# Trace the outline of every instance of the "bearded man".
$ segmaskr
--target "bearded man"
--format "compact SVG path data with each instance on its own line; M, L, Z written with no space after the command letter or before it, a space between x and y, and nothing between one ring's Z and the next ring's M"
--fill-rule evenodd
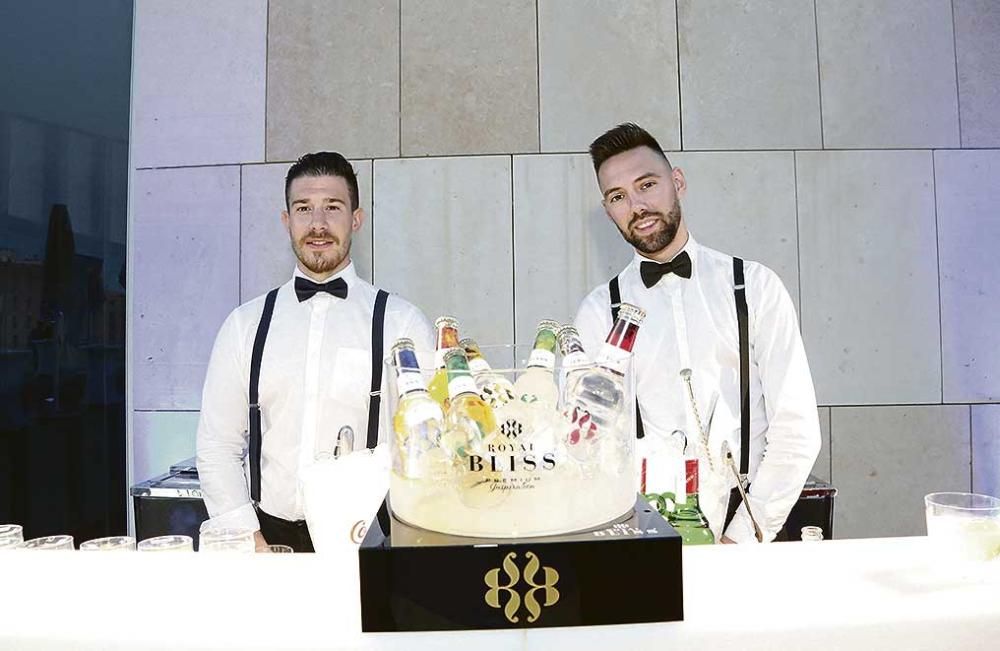
M201 528L243 528L254 532L258 551L271 544L289 545L296 551L314 551L305 520L301 477L319 460L348 446L373 448L382 436L382 424L390 422L379 397L386 380L382 373L383 346L403 337L412 339L418 349L433 350L435 333L424 315L411 304L360 279L350 258L352 236L365 224L356 175L350 163L339 153L321 152L304 155L290 167L285 180L285 210L280 214L298 263L287 283L232 310L218 333L206 375L197 438L197 464L203 496L210 517Z
M680 205L688 186L682 169L672 166L654 137L637 125L628 122L607 131L589 147L606 214L636 252L629 265L609 283L596 288L583 300L574 322L587 350L598 351L622 301L642 307L647 315L633 348L636 379L638 449L653 452L673 436L686 442L686 455L699 458L700 476L695 482L701 507L716 540L723 542L765 542L789 535L781 530L803 487L819 451L821 439L815 394L793 304L779 276L763 265L724 254L698 243L690 234ZM648 484L659 479L648 475Z

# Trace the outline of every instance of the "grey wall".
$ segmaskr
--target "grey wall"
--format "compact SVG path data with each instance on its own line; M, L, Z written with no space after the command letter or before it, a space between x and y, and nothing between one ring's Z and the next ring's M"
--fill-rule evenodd
M922 495L933 490L971 490L1000 494L1000 372L1000 304L998 300L1000 213L1000 5L989 0L634 0L611 3L594 0L420 0L225 0L204 2L138 0L134 43L132 239L132 421L134 479L145 478L192 451L201 384L214 334L228 310L288 278L293 261L279 221L283 175L290 161L306 150L333 148L356 160L369 220L354 250L363 275L421 305L430 317L452 311L484 342L523 342L540 317L570 319L584 293L622 268L631 254L603 213L585 147L600 131L633 119L652 130L690 180L685 212L695 237L714 247L762 261L778 271L796 300L820 402L825 443L815 472L838 486L838 537L922 534Z

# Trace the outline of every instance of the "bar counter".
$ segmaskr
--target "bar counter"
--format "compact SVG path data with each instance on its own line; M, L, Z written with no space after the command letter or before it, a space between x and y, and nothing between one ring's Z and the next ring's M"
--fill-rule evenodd
M703 648L721 650L931 649L994 650L1000 648L1000 559L975 566L973 571L950 571L941 566L924 537L741 545L684 548L684 622L641 625L456 632L361 634L355 555L258 555L49 552L0 552L0 649L140 650L145 649L436 649L490 651L571 649L576 650Z

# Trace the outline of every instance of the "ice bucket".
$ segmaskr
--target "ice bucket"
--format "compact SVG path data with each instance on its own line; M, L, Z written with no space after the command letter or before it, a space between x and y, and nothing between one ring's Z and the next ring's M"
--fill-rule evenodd
M394 356L387 356L385 372L388 382L388 413L392 416L390 502L393 516L411 526L453 535L486 538L518 538L562 534L596 528L626 516L632 511L638 486L634 460L634 379L632 358L620 362L613 372L591 361L557 359L552 372L555 400L534 400L534 394L509 390L527 384L518 382L526 372L531 346L484 346L480 349L490 376L484 380L482 363L473 372L480 395L491 409L493 430L473 437L454 431L455 425L413 428L408 426L409 401L401 399ZM596 383L606 388L600 408L584 409L595 402L580 402L580 387ZM419 372L423 387L431 386L439 369L421 365ZM417 351L420 360L433 359L433 352ZM408 397L416 384L407 381L403 394ZM448 414L448 400L444 401L441 412Z

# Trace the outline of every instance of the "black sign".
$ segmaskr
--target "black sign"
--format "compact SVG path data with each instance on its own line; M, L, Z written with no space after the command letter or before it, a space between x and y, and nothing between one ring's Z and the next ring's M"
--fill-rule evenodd
M683 620L683 603L681 539L668 523L640 498L629 516L599 529L558 536L517 539L480 539L441 534L413 527L393 518L386 498L359 549L362 627L365 632L515 628L639 623Z

